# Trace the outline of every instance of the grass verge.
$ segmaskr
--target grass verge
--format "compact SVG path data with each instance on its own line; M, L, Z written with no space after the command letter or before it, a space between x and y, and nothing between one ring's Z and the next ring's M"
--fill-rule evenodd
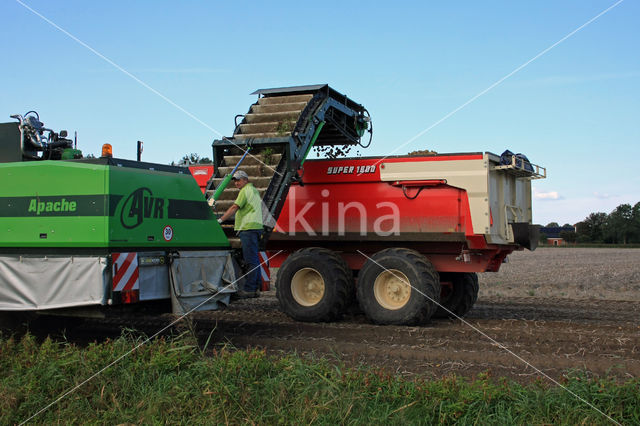
M272 357L259 350L238 351L225 348L217 349L205 356L190 337L179 336L171 339L159 339L144 346L34 419L38 423L105 423L112 424L135 423L210 423L305 424L313 423L334 424L389 423L396 424L608 424L606 418L561 388L539 382L524 386L511 382L482 377L469 382L453 376L438 381L407 380L365 367L354 369L321 359L308 360L296 356ZM63 393L135 346L140 339L128 336L82 348L49 340L38 343L33 336L27 335L19 339L0 335L0 424L21 423ZM620 423L640 424L640 381L636 379L623 383L607 379L591 379L584 375L574 374L567 378L565 386Z

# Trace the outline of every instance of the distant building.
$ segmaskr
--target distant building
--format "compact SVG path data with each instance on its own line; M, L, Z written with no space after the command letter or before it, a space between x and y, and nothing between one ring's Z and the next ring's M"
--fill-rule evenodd
M576 232L575 226L564 226L560 227L541 227L539 232L547 237L547 244L556 246L563 245L568 244L564 239L560 237L560 233L564 231L569 232Z

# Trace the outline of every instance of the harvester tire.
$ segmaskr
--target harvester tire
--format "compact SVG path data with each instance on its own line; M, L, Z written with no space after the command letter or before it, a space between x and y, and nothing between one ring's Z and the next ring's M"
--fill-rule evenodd
M353 291L353 281L351 272L342 258L336 253L328 249L312 247L300 250L289 256L279 269L276 280L276 294L282 311L295 320L311 322L333 321L341 317Z
M475 273L444 273L443 276L443 281L448 281L452 282L452 287L451 292L441 298L441 305L435 313L434 317L439 318L452 318L465 316L473 306L477 300L479 290L477 276Z
M438 273L430 262L421 254L413 250L401 248L392 248L380 251L367 260L360 272L358 277L357 296L361 308L371 321L378 324L393 325L410 325L426 323L436 311L440 298L440 281Z

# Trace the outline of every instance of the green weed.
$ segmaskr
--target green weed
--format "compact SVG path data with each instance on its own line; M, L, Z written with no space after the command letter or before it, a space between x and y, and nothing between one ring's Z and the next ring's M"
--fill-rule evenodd
M293 130L296 123L294 120L290 119L286 119L284 120L279 122L276 128L276 131L279 136L284 136L291 133Z
M243 351L218 346L203 354L194 339L185 334L174 338L160 338L141 347L34 419L38 423L154 423L179 423L336 424L388 423L401 424L608 424L608 419L560 387L538 382L525 386L505 380L495 380L485 373L470 381L453 376L438 380L408 380L369 367L347 368L341 363L320 358L306 359L293 355L273 357L258 349ZM49 340L37 343L34 337L27 335L20 339L0 336L0 424L19 423L141 342L140 337L127 336L82 348ZM640 379L620 383L613 380L592 378L580 373L570 373L566 379L566 387L621 423L636 424L640 423Z
M261 153L264 163L268 165L272 165L274 161L273 157L274 153L273 149L269 147L266 147Z

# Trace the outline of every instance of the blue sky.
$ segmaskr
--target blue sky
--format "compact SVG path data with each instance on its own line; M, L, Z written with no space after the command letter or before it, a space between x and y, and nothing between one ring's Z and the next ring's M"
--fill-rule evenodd
M191 151L210 157L212 139L233 133L233 116L246 112L255 97L249 95L254 89L304 84L326 83L368 107L375 125L374 143L363 155L386 155L611 5L616 1L444 2L394 1L381 6L359 1L292 2L117 1L105 2L24 0L25 3L201 120L206 126L176 108L13 0L0 1L2 51L0 121L10 121L8 115L36 109L47 126L78 132L80 149L96 155L104 142L112 143L117 157L135 158L136 140L145 141L143 160L168 163ZM396 153L428 148L440 152L512 151L525 153L532 162L547 167L549 178L534 182L534 222L545 224L551 221L575 223L594 211L609 212L619 204L640 202L640 116L640 2L627 0Z

